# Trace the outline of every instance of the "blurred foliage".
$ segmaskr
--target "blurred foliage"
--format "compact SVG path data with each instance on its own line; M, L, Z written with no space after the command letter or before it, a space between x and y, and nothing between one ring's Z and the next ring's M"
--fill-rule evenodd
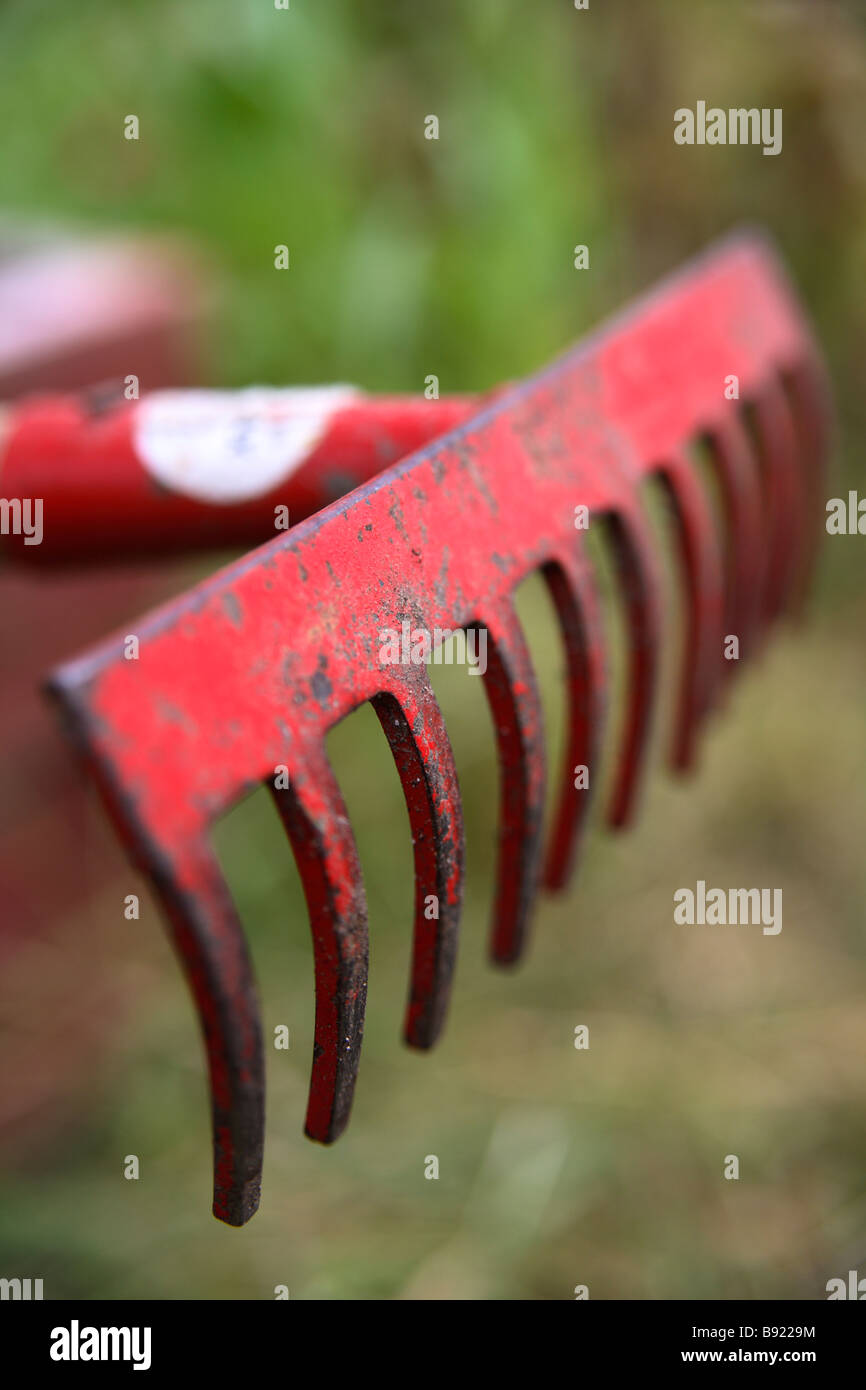
M708 735L700 777L683 787L654 774L639 828L620 838L593 831L577 889L539 909L529 958L519 972L491 971L484 962L497 792L492 736L479 683L444 667L435 675L466 795L469 895L449 1029L432 1055L412 1056L397 1041L411 944L412 854L399 783L371 711L358 712L329 741L359 838L371 908L372 964L367 1028L353 1125L332 1151L308 1144L300 1134L312 1039L312 961L299 886L265 796L252 797L219 828L218 844L251 937L267 1027L290 1025L292 1050L269 1053L268 1140L262 1212L240 1233L210 1221L208 1126L199 1042L183 986L148 900L137 931L101 899L87 922L69 920L51 950L21 954L3 992L18 999L66 1098L10 1139L0 1218L1 1272L43 1275L49 1296L268 1298L280 1282L297 1298L567 1298L580 1282L596 1297L821 1297L826 1279L866 1260L866 936L863 538L828 542L812 625L787 633L744 678ZM445 391L481 388L536 367L654 278L738 222L761 222L777 237L827 348L843 419L839 488L863 485L862 443L866 414L866 190L864 6L838 3L592 3L590 10L496 0L436 4L295 0L286 14L263 0L155 0L147 6L18 0L0 13L0 118L5 208L22 216L185 232L199 244L225 288L208 345L215 381L352 381L377 389L419 390L432 371ZM772 939L751 928L685 931L672 925L672 891L697 880L783 887L784 930ZM697 101L784 108L784 150L774 159L753 148L675 147L673 110ZM520 604L540 674L555 756L561 746L558 636L539 584L525 585ZM89 1025L96 995L80 981L97 981L115 1004L99 1075L64 1074L64 1038ZM676 660L677 594L671 572L667 686ZM291 246L291 272L274 276L273 246ZM141 1182L122 1181L123 1155L141 1156ZM591 271L571 268L575 243L591 246ZM140 116L140 142L121 139L125 114ZM741 1181L723 1181L725 1154L740 1155ZM590 1025L590 1051L573 1050L576 1024ZM439 1155L441 1180L424 1181L425 1155ZM428 113L440 117L439 142L422 137Z

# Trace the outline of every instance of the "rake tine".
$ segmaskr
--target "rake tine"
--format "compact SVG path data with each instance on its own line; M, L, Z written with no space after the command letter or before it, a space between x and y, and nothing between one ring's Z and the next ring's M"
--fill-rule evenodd
M711 509L696 471L685 454L674 453L666 460L662 473L673 503L688 598L688 610L680 685L679 703L671 748L671 762L674 769L685 770L693 766L699 720L709 707L720 675L721 631L724 582L720 543Z
M761 471L764 506L764 521L767 551L764 592L762 598L763 635L782 611L789 565L788 551L791 543L788 528L792 516L796 511L795 483L790 473L778 429L778 417L764 386L753 402L754 443Z
M629 636L629 668L626 718L619 763L608 813L609 824L616 829L628 824L635 810L638 789L648 750L657 681L661 616L661 583L652 537L642 508L636 503L622 506L612 516L612 535L621 591L625 601Z
M762 534L763 501L758 466L746 432L738 416L732 414L714 431L711 441L712 458L720 486L727 524L727 577L723 635L736 635L739 640L740 660L751 655L761 617L760 595L763 591L764 553ZM736 673L739 662L725 660L720 650L719 661L725 678Z
M509 599L487 604L476 625L488 628L487 668L483 680L494 723L501 770L500 818L497 881L490 946L491 959L500 964L516 963L524 949L528 921L539 883L546 774L542 711L531 660L519 621Z
M819 541L823 533L831 424L829 394L822 370L817 362L807 360L794 367L788 374L790 384L789 403L793 419L798 466L804 479L806 498L806 519L799 566L793 582L792 611L798 615L802 613L815 566Z
M307 901L313 940L316 1000L314 1048L305 1132L311 1139L331 1144L346 1127L352 1103L363 1032L368 970L368 936L366 903L357 850L344 801L323 747L303 758L303 770L287 789L270 788L291 843Z
M416 1048L431 1048L440 1033L446 1015L456 956L459 918L463 893L464 847L461 802L453 756L442 713L425 672L401 688L397 697L385 692L371 701L388 739L402 783L412 831L415 874L415 914L410 992L404 1022L404 1041Z
M573 871L581 833L589 807L597 772L597 759L602 742L606 712L606 674L604 656L604 631L593 572L584 557L569 555L545 566L544 575L556 609L565 645L568 712L568 730L559 799L550 838L544 872L545 886L554 892L566 886ZM584 766L588 769L589 779L586 789L575 788L575 769Z
M99 720L88 706L85 682L79 685L79 669L73 664L46 683L46 694L58 703L72 740L82 748L93 778L138 870L147 877L168 921L172 940L191 990L205 1044L211 1105L213 1156L213 1216L229 1225L242 1226L256 1213L260 1201L264 1140L264 1102L265 1080L260 1011L244 931L217 860L200 835L179 839L171 853L152 835L140 816L140 804L106 767L95 749Z
M260 1197L264 1132L264 1069L259 1008L243 930L216 859L200 845L190 854L185 855L172 873L162 866L151 871L155 887L164 906L192 991L204 1035L209 1069L213 1141L213 1215L229 1225L242 1226L256 1213Z
M770 596L772 618L790 608L796 588L796 577L805 543L807 520L807 502L806 481L800 466L798 449L792 414L779 378L772 378L756 402L756 418L763 440L764 452L773 475L784 480L783 509L775 519L774 536L778 549L776 560L776 580Z
M786 373L780 373L776 388L789 468L794 478L798 504L796 547L792 554L785 600L786 613L795 618L800 615L807 580L811 577L811 563L814 553L815 532L823 528L824 500L822 496L824 481L820 446L816 443L812 455L807 451L808 427L803 418L803 411Z

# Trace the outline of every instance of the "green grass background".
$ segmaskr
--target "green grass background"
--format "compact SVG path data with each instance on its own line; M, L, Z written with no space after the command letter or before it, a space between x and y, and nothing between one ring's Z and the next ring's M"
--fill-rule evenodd
M866 943L865 537L828 540L809 626L783 630L708 731L698 778L676 784L656 762L638 829L616 838L594 829L575 888L539 909L525 966L502 973L484 962L498 792L492 736L479 683L444 667L436 677L464 788L469 860L467 900L453 1005L445 1038L432 1055L411 1055L398 1041L411 942L411 845L398 780L373 714L361 710L329 740L358 836L371 910L372 958L367 1026L353 1124L329 1151L301 1137L313 1022L311 949L296 873L264 795L251 798L219 828L218 845L249 932L268 1033L287 1023L292 1049L268 1054L268 1131L263 1208L248 1228L232 1231L209 1218L209 1133L201 1049L183 984L148 898L139 924L119 922L116 901L98 896L86 921L69 919L58 942L23 952L6 984L41 1046L41 1083L56 1100L4 1141L0 1273L41 1273L53 1297L269 1298L284 1283L294 1298L569 1298L580 1283L596 1298L822 1298L826 1279L866 1265ZM351 381L375 389L418 391L433 372L444 391L478 389L534 369L689 253L743 220L765 224L779 240L827 349L842 418L837 491L863 485L866 315L866 50L863 5L787 3L557 3L292 0L288 14L261 0L155 0L149 4L17 2L0 13L2 205L23 217L188 233L200 246L222 288L207 345L210 379L221 383ZM775 939L749 928L685 930L672 924L672 892L700 877L712 884L782 886L785 928ZM698 101L784 108L784 152L674 146L673 110ZM519 599L543 688L554 757L561 741L558 637L540 585L528 582ZM88 1073L65 1064L78 1031L105 1030ZM676 661L679 602L670 566L666 690ZM274 274L273 246L291 246L291 271ZM141 1181L122 1179L124 1154L140 1155ZM572 269L574 244L590 245L591 270ZM122 140L125 114L140 116L140 142ZM616 611L608 601L615 672L620 662ZM576 1024L590 1025L590 1050L573 1049ZM724 1158L739 1155L740 1181L723 1180ZM422 138L429 113L440 117L439 142ZM423 1178L428 1154L439 1156L440 1180ZM106 863L120 854L106 833Z

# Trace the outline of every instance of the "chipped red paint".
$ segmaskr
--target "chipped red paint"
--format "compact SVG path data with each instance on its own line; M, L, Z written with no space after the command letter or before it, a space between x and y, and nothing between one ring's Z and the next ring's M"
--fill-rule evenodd
M639 491L644 478L662 474L676 512L688 599L688 628L673 759L679 767L691 761L699 722L721 690L723 633L743 630L746 651L758 645L771 618L801 597L824 511L817 506L826 451L827 404L822 371L799 309L765 243L751 237L732 240L688 268L556 364L503 395L471 420L139 623L140 660L124 661L118 636L58 671L51 684L100 780L110 810L165 904L200 1012L210 1063L215 1135L215 1214L234 1225L248 1220L258 1201L263 1131L263 1065L258 1008L242 931L208 842L210 828L244 793L288 763L292 786L274 793L298 863L310 910L318 995L307 1133L333 1141L348 1120L361 1042L367 969L366 909L354 838L324 747L328 729L365 701L372 701L395 755L412 824L417 882L412 978L404 1033L413 1046L430 1046L442 1025L454 960L463 866L460 800L448 737L424 668L381 665L382 629L487 626L490 648L485 679L503 767L499 870L491 950L502 963L519 957L539 879L545 775L541 712L530 660L511 599L515 586L534 569L547 578L566 640L570 727L561 796L545 872L550 887L565 883L589 796L570 789L575 764L595 765L604 715L603 641L592 577L573 521L576 504L610 522L631 644L627 717L609 818L623 825L633 811L646 746L655 685L661 603L656 558ZM729 522L723 546L685 450L691 440L711 437ZM757 450L722 390L730 374L739 376L741 397L756 403ZM423 915L427 894L440 898L438 921Z

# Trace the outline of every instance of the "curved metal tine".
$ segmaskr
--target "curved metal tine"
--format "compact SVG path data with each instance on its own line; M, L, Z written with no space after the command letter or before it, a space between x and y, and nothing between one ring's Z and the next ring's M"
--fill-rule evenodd
M783 606L789 566L788 550L791 543L791 520L797 508L796 487L789 461L785 456L777 425L777 417L764 387L749 405L747 417L752 425L752 435L761 470L764 505L764 525L768 552L762 608L762 618L765 631L779 614Z
M546 565L543 571L558 617L565 647L568 729L558 803L550 836L544 872L545 886L554 891L566 887L573 870L598 771L598 759L602 745L607 704L604 629L593 570L583 553L560 557ZM576 785L581 768L586 768L586 785Z
M629 667L626 716L621 749L608 815L609 824L617 829L626 826L634 814L640 782L648 751L659 669L662 585L651 532L640 502L620 506L610 517L610 527L621 592L625 602L629 639Z
M683 770L693 766L699 720L709 707L720 677L723 656L722 625L724 582L721 547L714 517L695 466L685 454L676 452L666 459L660 472L672 500L688 597L688 612L680 681L679 703L671 748L671 762L674 768Z
M800 565L794 581L791 610L802 615L814 571L819 543L824 533L827 477L829 469L829 449L832 421L828 387L823 372L817 363L807 359L793 367L785 374L788 382L788 401L792 412L800 467L805 479L807 511Z
M780 380L774 377L765 387L756 402L756 417L764 439L764 449L768 458L772 458L771 468L785 479L785 512L777 521L775 532L779 538L778 585L772 596L772 617L790 608L798 588L798 575L805 549L808 514L808 492L806 476L801 463L792 413Z
M205 1039L210 1079L213 1138L213 1215L234 1227L244 1225L257 1211L260 1196L264 1134L264 1066L259 1008L245 937L227 886L214 855L201 843L182 856L167 872L163 862L150 872L169 919L179 954L191 987Z
M356 844L343 798L323 746L305 751L288 789L271 787L272 794L291 843L307 901L313 942L316 998L315 1033L309 1097L305 1130L309 1137L325 1144L335 1141L346 1126L352 1104L363 1032L368 972L368 935L366 902Z
M765 562L762 489L758 464L747 433L737 414L731 414L707 436L710 454L718 478L726 516L728 564L723 637L737 636L739 656L737 660L720 658L724 677L736 673L740 660L751 654L761 620Z
M501 773L500 817L497 880L490 948L491 959L504 965L518 960L524 948L528 921L539 884L545 790L545 755L542 711L531 660L518 618L509 599L505 597L485 606L472 627L488 629L487 668L483 678L496 733Z
M416 1048L431 1048L441 1031L447 1011L456 957L459 919L463 899L464 847L461 801L453 755L445 723L424 668L395 695L383 692L371 701L388 739L400 775L412 831L415 874L415 913L410 990L404 1022L404 1041Z

